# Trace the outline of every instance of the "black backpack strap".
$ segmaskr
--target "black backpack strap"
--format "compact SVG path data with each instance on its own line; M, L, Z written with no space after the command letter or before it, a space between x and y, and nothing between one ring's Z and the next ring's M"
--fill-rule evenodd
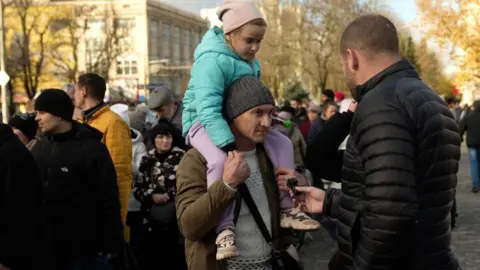
M247 186L243 183L237 187L242 197L249 209L255 221L261 232L267 243L271 243L272 242L272 238L263 220L249 191Z

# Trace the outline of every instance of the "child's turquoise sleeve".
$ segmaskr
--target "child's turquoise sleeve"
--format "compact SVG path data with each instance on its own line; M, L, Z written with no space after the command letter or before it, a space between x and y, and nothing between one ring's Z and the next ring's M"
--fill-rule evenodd
M223 98L226 85L224 73L214 58L205 58L196 63L192 69L193 88L190 90L195 91L195 97L197 106L196 108L198 119L206 130L210 138L215 145L220 148L225 146L234 142L234 137L227 122L223 119L222 110Z

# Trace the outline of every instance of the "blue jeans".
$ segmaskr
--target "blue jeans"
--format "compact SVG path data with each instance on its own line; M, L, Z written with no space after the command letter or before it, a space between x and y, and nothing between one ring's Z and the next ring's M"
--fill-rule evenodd
M69 270L110 270L112 269L108 261L108 257L103 257L97 256L99 257L86 257L80 258L74 261L74 262L69 268Z
M470 164L472 180L472 184L474 188L480 188L480 177L479 173L480 169L480 149L476 148L470 148L468 149L470 160Z

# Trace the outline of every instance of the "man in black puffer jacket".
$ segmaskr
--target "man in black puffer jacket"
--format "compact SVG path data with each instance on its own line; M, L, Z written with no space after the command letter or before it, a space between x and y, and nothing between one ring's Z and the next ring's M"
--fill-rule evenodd
M50 89L45 91L35 100L36 119L41 130L46 136L32 148L32 153L36 160L45 186L43 200L46 243L45 265L39 269L63 270L68 269L110 269L107 264L107 255L115 254L118 250L123 239L118 190L116 175L112 160L106 147L101 143L102 133L94 128L71 121L74 109L72 101L65 92L61 90Z
M386 270L450 270L459 269L459 264L450 247L451 239L450 216L457 180L456 176L460 154L460 138L457 125L445 102L422 81L410 62L401 59L397 32L392 22L380 15L364 15L349 24L343 34L340 45L344 71L353 96L359 103L352 122L350 136L344 158L342 177L342 190L329 189L323 198L322 192L313 188L299 188L308 194L309 204L308 210L316 212L323 211L326 215L338 219L339 269ZM312 208L312 197L318 201L317 206Z

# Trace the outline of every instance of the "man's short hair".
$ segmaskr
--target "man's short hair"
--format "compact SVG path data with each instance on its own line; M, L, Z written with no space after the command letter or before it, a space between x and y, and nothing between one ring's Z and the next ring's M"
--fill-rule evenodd
M106 91L106 83L104 78L99 75L95 73L87 73L82 75L81 75L78 80L78 86L80 87L84 87L90 97L96 100L101 101L104 99Z
M330 100L328 101L324 104L322 108L322 112L324 112L331 106L335 107L338 111L339 107L338 104L333 101Z
M399 49L399 40L396 28L392 22L384 16L376 14L370 14L361 16L350 23L344 31L341 37L340 46L341 54L344 55L347 49L354 49L367 52L368 56L371 57L378 53L400 54Z

